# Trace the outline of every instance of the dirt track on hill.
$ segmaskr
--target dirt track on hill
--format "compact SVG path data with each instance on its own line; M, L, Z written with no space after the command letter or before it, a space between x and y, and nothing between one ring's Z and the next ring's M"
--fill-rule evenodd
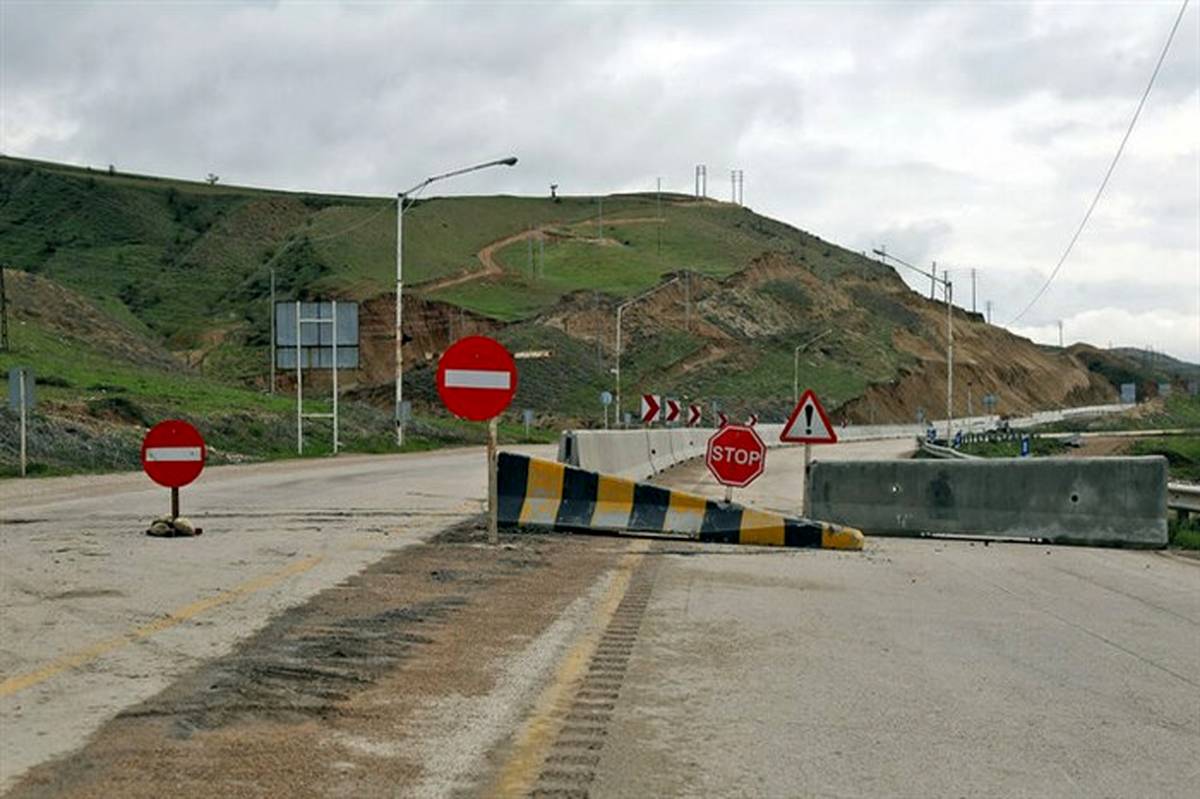
M552 228L561 227L561 223L551 223L504 237L487 245L476 254L483 267L481 271L470 272L439 279L420 285L421 290L426 294L488 277L498 277L503 275L503 269L495 259L495 252L510 245L545 233ZM663 220L657 217L615 218L604 223L608 225L641 224L657 223ZM587 222L574 224L591 224Z

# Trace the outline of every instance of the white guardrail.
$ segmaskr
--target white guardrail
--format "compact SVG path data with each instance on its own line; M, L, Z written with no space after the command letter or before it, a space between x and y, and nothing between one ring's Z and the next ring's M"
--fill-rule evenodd
M639 480L645 479L673 466L704 455L707 441L716 429L675 427L616 430L584 430L564 431L560 439L558 461L592 471ZM927 426L923 424L859 425L836 428L840 442L923 437ZM1022 429L1055 422L1072 417L1106 414L1129 409L1127 405L1106 405L1034 413L1029 416L1009 420L1009 428ZM953 420L954 431L981 432L995 428L1000 422L1000 416L988 415ZM784 424L757 424L756 429L768 447L789 446L778 441ZM945 420L931 420L931 424L944 433Z

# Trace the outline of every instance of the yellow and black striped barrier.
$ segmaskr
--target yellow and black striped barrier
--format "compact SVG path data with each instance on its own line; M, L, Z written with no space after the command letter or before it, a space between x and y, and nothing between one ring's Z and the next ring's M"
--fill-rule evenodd
M555 462L501 451L498 457L498 520L503 526L535 526L567 531L645 532L684 535L703 541L725 543L855 550L863 549L863 534L857 529L776 514L581 469Z

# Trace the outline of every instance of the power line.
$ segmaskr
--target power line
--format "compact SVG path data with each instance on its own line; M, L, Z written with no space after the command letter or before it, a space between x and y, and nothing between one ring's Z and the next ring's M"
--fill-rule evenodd
M1006 324L1010 325L1021 319L1041 297L1055 278L1068 257L1098 204L1131 135L1170 47L1190 0L1184 0L1150 78L1116 152L1093 199L1079 225L1051 274L1022 311Z

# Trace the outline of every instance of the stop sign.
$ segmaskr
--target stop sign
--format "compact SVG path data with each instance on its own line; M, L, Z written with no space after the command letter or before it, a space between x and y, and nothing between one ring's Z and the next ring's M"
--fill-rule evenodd
M754 429L748 426L728 425L718 430L708 441L706 456L706 464L715 478L724 485L735 487L745 487L762 474L765 468L766 446Z
M166 420L154 426L147 434L142 442L141 457L144 471L155 482L166 487L178 488L188 484L197 478L203 469L206 458L206 445L199 431L185 420Z
M457 416L476 421L489 420L504 411L512 401L517 387L517 373L514 359L504 346L493 339L482 336L468 336L457 341L444 353L439 361L437 375L437 388L444 405Z

